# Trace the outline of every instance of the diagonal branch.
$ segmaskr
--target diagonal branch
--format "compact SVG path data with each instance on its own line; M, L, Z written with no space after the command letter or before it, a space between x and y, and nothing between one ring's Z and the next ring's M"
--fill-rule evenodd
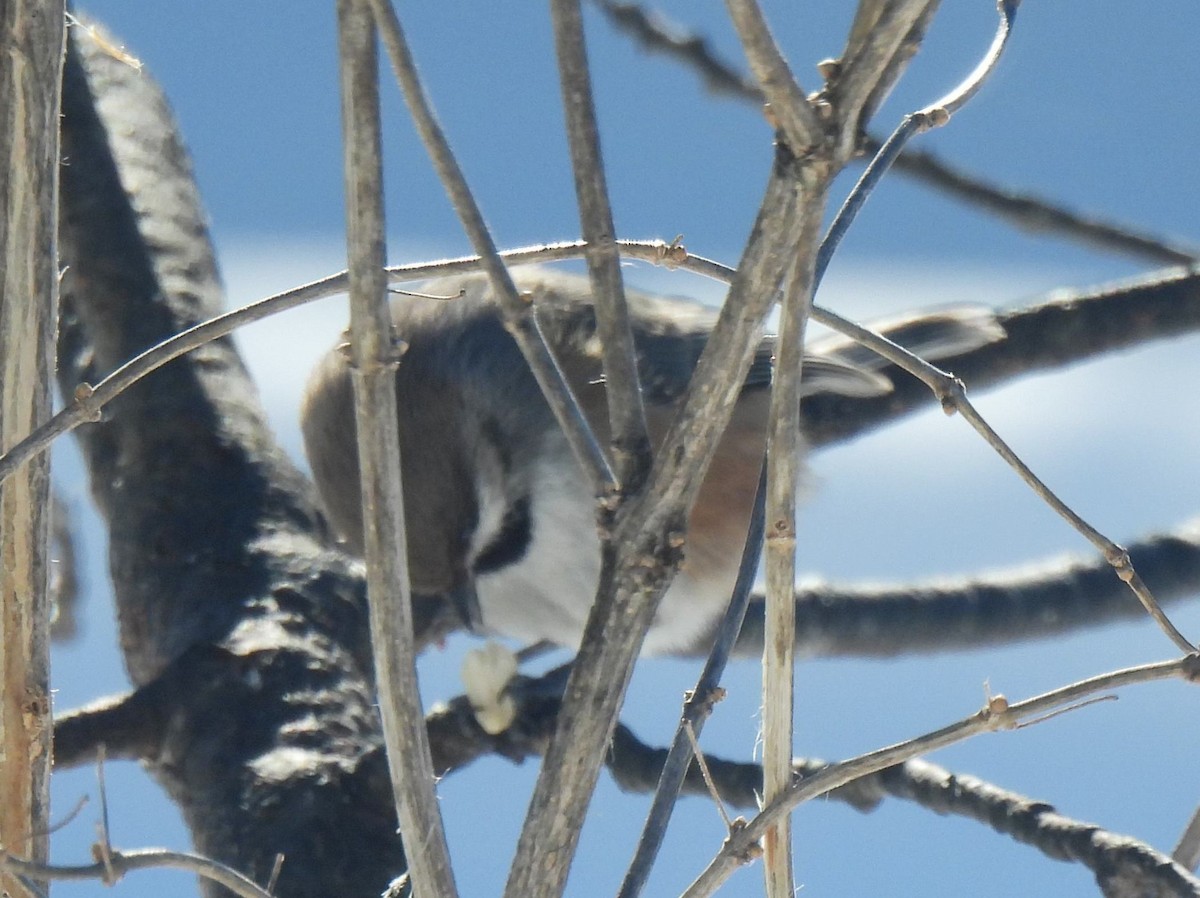
M787 794L766 805L759 814L744 827L731 834L720 853L684 894L688 898L703 898L713 893L733 872L775 819L789 812L801 802L826 793L836 787L980 733L1014 728L1024 720L1034 719L1069 706L1086 697L1132 684L1178 677L1193 683L1200 675L1200 656L1190 655L1178 659L1116 671L1075 683L1014 704L996 696L976 714L919 737L865 754L853 759L829 765L817 773L794 784Z
M579 0L552 0L551 10L567 136L571 154L581 225L596 311L597 331L601 344L606 397L611 425L611 443L616 479L626 494L639 490L651 464L651 450L638 377L636 359L600 145Z
M1110 252L1115 251L1161 264L1187 264L1200 257L1200 248L1150 234L1132 226L1079 213L1033 193L1000 186L941 159L929 150L906 148L895 162L896 170L948 195L998 216L1018 228L1037 233L1053 234ZM617 27L648 51L662 53L698 74L709 91L759 105L765 100L756 83L731 64L720 58L702 35L689 31L636 3L612 0L593 0ZM867 134L860 148L870 155L878 153L883 141Z
M751 68L770 107L770 114L786 138L792 151L797 155L802 155L822 141L822 128L809 101L779 49L756 0L726 0L726 7L737 31Z
M833 107L839 124L838 140L835 159L850 160L858 146L861 132L920 45L924 30L937 8L939 0L889 0L885 3L872 3L879 11L869 19L865 32L852 34L842 58L827 81L824 97Z
M505 316L506 324L520 348L585 474L589 477L597 496L606 495L615 485L613 473L561 371L546 344L530 304L520 297L499 253L421 82L401 24L389 0L369 0L396 77L416 128L488 277Z
M820 178L801 187L800 166L785 154L769 180L766 195L727 300L694 375L684 405L663 442L647 489L628 509L615 534L616 556L602 573L600 591L589 618L567 688L567 700L539 777L506 892L507 896L559 895L563 887L582 822L635 660L658 603L677 567L685 514L711 460L717 437L726 426L758 341L759 329L779 284L794 258L794 236L810 202L824 191Z

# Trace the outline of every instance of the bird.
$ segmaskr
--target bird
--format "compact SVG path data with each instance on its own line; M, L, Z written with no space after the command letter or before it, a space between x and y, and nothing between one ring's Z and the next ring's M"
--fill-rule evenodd
M598 586L601 562L594 487L581 468L506 324L486 275L471 273L427 281L419 294L394 296L390 310L396 334L406 347L395 375L409 575L413 593L455 601L476 632L577 649ZM642 648L645 655L693 652L729 601L742 551L765 446L775 338L767 333L761 339L731 417L689 515L681 567L658 607ZM313 478L328 519L351 553L363 553L363 532L351 366L344 347L324 354L309 377L301 404L301 431ZM716 321L718 310L695 300L626 289L626 295L649 433L654 445L663 438ZM540 329L599 440L608 439L607 407L595 310L588 277L537 266L512 268L513 283L531 301ZM991 310L966 305L878 324L880 331L920 355L941 359L996 341L1004 334ZM833 337L806 346L802 394L829 392L852 396L882 395L893 389L879 357L848 339Z

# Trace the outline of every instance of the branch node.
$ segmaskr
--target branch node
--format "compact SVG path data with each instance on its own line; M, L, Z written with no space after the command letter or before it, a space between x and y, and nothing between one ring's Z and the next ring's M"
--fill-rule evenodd
M1119 545L1113 543L1105 551L1105 558L1107 562L1113 569L1119 579L1126 584L1131 583L1136 574L1127 551Z
M763 853L762 845L757 841L751 841L745 849L734 853L733 858L740 865L747 865L759 859ZM730 845L734 840L749 824L744 817L739 816L730 822L729 833L724 843L726 846Z
M662 244L658 249L656 262L669 270L673 270L687 261L689 253L683 243L683 234L678 234L671 242Z
M87 382L81 382L75 388L73 392L74 403L78 406L85 421L92 423L99 422L102 418L102 405L95 400L95 388Z
M694 708L702 711L705 716L709 716L716 704L723 700L727 695L727 690L719 685L715 685L701 692L689 689L685 691L685 703L689 710Z

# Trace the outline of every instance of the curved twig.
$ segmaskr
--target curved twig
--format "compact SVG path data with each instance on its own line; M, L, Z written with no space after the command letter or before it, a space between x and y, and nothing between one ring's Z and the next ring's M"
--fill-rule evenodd
M1115 251L1161 264L1189 264L1200 257L1200 248L1154 235L1133 227L1074 211L1030 192L999 186L943 160L929 150L908 148L896 159L895 170L959 200L994 214L1021 230L1053 234L1107 251ZM659 11L652 12L637 3L612 0L593 0L618 29L630 35L645 51L662 53L697 73L709 91L758 105L765 99L757 84L736 67L718 56L704 36L667 20ZM869 134L862 139L861 150L871 156L877 154L883 142Z
M777 818L788 813L800 803L858 778L955 743L979 733L1015 728L1023 721L1059 710L1084 698L1128 685L1178 677L1194 682L1200 674L1200 656L1193 654L1169 661L1119 670L1078 682L1017 703L1010 703L997 695L986 707L968 717L925 735L828 766L812 776L797 783L784 795L764 807L756 817L728 838L721 851L684 894L684 898L702 898L711 894L740 866L747 854Z
M87 865L62 866L34 863L0 851L0 866L35 879L50 880L99 880L106 885L111 885L125 874L132 871L167 867L191 872L214 882L245 898L272 898L271 894L242 874L223 864L198 854L164 849L150 848L123 852L112 852L106 860Z

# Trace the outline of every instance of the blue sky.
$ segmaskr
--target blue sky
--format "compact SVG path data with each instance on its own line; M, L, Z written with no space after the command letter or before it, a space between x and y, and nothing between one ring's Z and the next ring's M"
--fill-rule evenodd
M191 149L234 305L343 267L342 204L333 4L214 1L196 4L95 0L84 9L104 21L165 86ZM948 159L1003 183L1197 243L1195 158L1200 8L1191 0L1143 4L1026 1L1008 55L986 89L946 128L920 139ZM803 523L801 571L835 579L884 581L1025 564L1087 547L1029 494L960 422L929 414L815 459ZM980 407L1052 485L1117 540L1178 523L1197 513L1196 339L1149 348L984 396ZM430 92L502 247L569 238L578 233L545 6L464 1L399 7ZM766 177L772 134L756 109L705 94L691 73L635 49L596 14L588 16L589 39L617 225L622 237L683 237L691 250L735 262ZM933 760L1056 804L1062 812L1142 837L1168 851L1195 805L1193 695L1171 683L1126 691L1121 699L1020 732L990 736L938 754ZM897 177L876 193L833 267L821 301L854 315L962 300L1009 306L1050 287L1096 283L1153 267L1012 229ZM1170 656L1171 646L1150 624L1135 623L1017 647L894 661L807 661L798 666L797 752L837 758L912 736L975 711L986 687L1018 698L1111 668ZM818 801L797 813L799 879L808 894L956 892L1094 894L1087 875L963 823L892 802L869 817ZM444 782L442 800L464 894L498 893L535 770L494 760ZM467 246L390 87L386 85L390 254L397 263L462 252ZM54 658L59 709L123 687L106 592L102 537L86 510L77 460L63 451L57 471L84 519L86 633ZM311 358L331 342L344 313L336 299L248 331L241 337L282 441L296 451L296 396ZM880 132L950 88L986 49L996 23L991 2L945 3L924 49L875 121ZM604 782L569 893L602 894L618 881L646 805ZM837 53L852 5L825 0L765 5L804 86L816 86L815 61ZM130 765L112 765L108 778L115 839L123 847L187 840L165 799ZM653 895L679 891L721 842L716 810L695 799L682 804ZM695 666L669 661L643 665L626 717L647 740L662 742ZM731 695L704 736L709 749L745 759L755 750L757 670L745 661L730 674ZM719 4L677 1L659 8L702 32L731 61L740 56ZM462 640L422 665L427 701L454 694ZM55 842L58 861L83 861L96 812L95 801ZM132 897L191 890L182 874L136 875L116 887ZM95 789L87 770L58 778L55 797L58 814ZM683 293L699 286L635 265L628 278ZM760 872L744 870L728 894L754 894ZM1200 637L1200 612L1191 607L1177 615L1183 632ZM62 894L99 895L102 885L60 886ZM477 831L479 801L490 807L487 833Z

